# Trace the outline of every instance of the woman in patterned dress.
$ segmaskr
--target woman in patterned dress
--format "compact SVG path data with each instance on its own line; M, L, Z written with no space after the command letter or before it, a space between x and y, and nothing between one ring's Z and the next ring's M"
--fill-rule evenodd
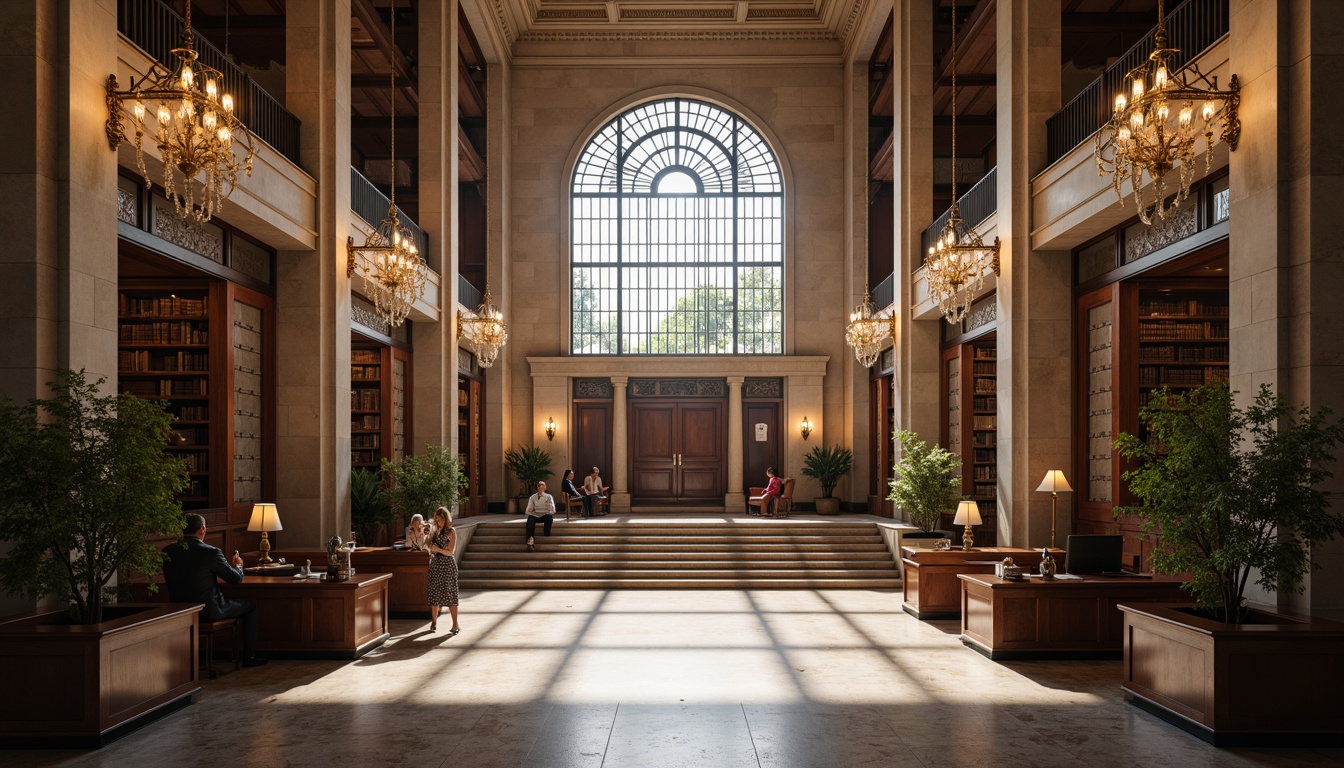
M448 634L455 635L461 631L458 622L458 567L455 560L456 533L447 507L440 507L434 511L434 529L428 548L431 555L428 578L428 603L431 609L431 631L436 631L438 619L442 606L448 605L452 619L452 626Z

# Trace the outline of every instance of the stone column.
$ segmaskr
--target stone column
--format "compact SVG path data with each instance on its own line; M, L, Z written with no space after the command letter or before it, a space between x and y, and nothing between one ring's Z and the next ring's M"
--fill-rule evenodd
M106 392L115 391L117 355L117 153L109 148L105 135L105 78L118 70L115 3L73 2L26 2L0 4L0 28L4 28L6 45L0 53L7 75L0 83L7 114L0 163L0 230L7 240L0 255L0 394L22 402L36 396L47 397L57 368L85 369L90 380L107 377ZM0 593L0 615L33 609L34 602Z
M486 457L500 457L521 438L514 434L514 417L526 418L531 409L514 390L513 360L524 361L523 357L515 358L512 352L519 344L514 314L516 303L511 299L509 275L511 260L512 232L507 223L511 221L511 177L512 114L510 102L510 71L507 62L491 60L487 67L487 165L489 180L487 187L487 268L492 295L497 305L501 306L513 338L485 377ZM507 499L507 472L501 464L491 464L499 470L487 472L487 491L492 498Z
M928 3L901 3L896 6L893 31L894 101L893 177L896 185L895 203L894 261L897 287L893 327L895 350L893 406L897 428L913 430L929 441L936 442L940 431L939 354L941 319L916 320L912 314L916 300L912 275L922 262L921 234L932 221L933 159L932 91L933 77L933 5ZM894 446L899 456L899 443Z
M745 377L737 376L728 376L727 381L729 387L728 428L728 467L727 490L725 497L725 511L734 512L744 509L746 501L743 482L743 453L744 449L742 387Z
M418 137L419 199L417 223L429 234L428 265L441 277L437 321L414 320L412 330L414 395L412 401L412 444L407 446L408 453L421 453L427 444L450 446L455 454L459 451L457 423L458 360L456 330L458 295L458 213L456 199L458 172L457 134L458 114L458 2L453 0L443 3L424 3L419 7L418 108Z
M279 253L276 309L278 502L284 514L286 546L320 546L333 534L345 535L349 529L350 415L350 281L346 274L346 242L350 228L350 77L351 13L349 0L289 0L286 17L286 105L301 121L301 166L316 179L318 188L318 236L315 250Z
M612 376L611 380L613 387L613 441L612 448L613 460L610 500L611 512L629 512L631 508L631 495L628 489L628 431L626 394L628 382L628 376Z
M1324 83L1338 82L1344 70L1338 39L1344 18L1337 3L1322 0L1284 3L1234 1L1230 21L1230 68L1242 82L1241 119L1243 128L1238 149L1230 154L1230 384L1245 404L1264 383L1296 405L1331 408L1338 419L1344 407L1344 309L1337 297L1344 275L1334 210L1344 195L1344 141L1338 131L1338 104L1320 91ZM1317 569L1307 575L1303 595L1257 595L1253 586L1247 597L1321 617L1344 621L1344 541L1338 540L1311 551L1310 558ZM1344 475L1337 468L1325 489L1344 493Z
M1042 546L1049 543L1050 497L1034 491L1048 469L1070 469L1071 273L1069 253L1033 252L1030 247L1030 179L1046 167L1046 120L1060 107L1061 0L1001 0L997 9L998 231L1001 242L1001 269L997 292L998 451L999 545ZM1058 535L1064 537L1070 528L1072 495L1060 499Z

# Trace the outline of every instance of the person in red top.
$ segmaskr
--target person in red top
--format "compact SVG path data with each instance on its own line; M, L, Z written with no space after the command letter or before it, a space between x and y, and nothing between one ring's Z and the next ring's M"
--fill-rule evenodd
M774 516L775 510L778 500L782 494L782 481L776 475L774 467L768 467L766 471L768 478L768 483L763 493L762 506L762 516Z

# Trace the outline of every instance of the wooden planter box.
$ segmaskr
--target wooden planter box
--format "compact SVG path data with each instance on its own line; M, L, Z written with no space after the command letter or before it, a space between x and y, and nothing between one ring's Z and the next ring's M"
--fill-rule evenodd
M137 605L125 604L106 607L107 620L95 625L72 625L65 610L0 617L0 677L9 693L0 698L0 745L11 747L99 747L189 703L199 690L197 653L198 604Z
M1234 625L1204 619L1175 605L1128 604L1119 606L1124 615L1124 692L1130 702L1217 746L1344 746L1344 700L1336 694L1344 687L1344 624L1308 617L1253 610L1257 623Z

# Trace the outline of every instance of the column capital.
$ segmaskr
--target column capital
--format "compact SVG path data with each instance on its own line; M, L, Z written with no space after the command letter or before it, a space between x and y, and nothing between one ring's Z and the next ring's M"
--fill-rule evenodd
M613 386L617 386L623 388L627 386L629 380L629 376L610 376L610 380Z
M726 380L730 387L740 388L746 378L742 376L727 376Z

